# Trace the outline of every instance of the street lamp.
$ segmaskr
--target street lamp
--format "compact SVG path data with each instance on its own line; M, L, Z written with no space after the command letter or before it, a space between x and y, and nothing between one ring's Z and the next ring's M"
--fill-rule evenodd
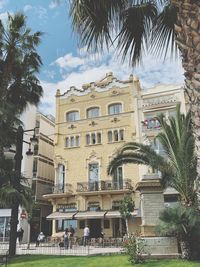
M31 150L31 143L36 144L37 140L36 136L35 135L35 130L37 127L34 128L29 130L23 130L22 126L19 126L17 130L16 137L16 151L14 159L15 159L15 173L16 175L12 185L13 185L14 189L18 190L20 187L21 167L22 160L23 156L23 143L27 143L29 144L29 148L27 152L26 153L27 157L33 155L33 153ZM9 255L13 257L16 253L16 245L17 233L18 215L19 203L16 199L15 203L12 203L11 212L10 230L9 251ZM30 142L23 140L23 136L25 132L30 132L33 131L34 133L32 138L30 138Z

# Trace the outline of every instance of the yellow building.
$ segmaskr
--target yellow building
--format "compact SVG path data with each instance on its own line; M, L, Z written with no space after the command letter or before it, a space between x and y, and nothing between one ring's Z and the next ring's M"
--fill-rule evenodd
M156 104L146 109L145 105L146 101L154 98L156 93L159 98L166 90L156 91L154 95L146 91L141 89L138 79L130 75L129 79L125 81L120 81L115 78L112 73L108 73L104 79L98 82L83 85L81 91L72 86L66 93L62 94L57 89L56 100L55 157L55 185L52 194L43 196L52 202L54 212L47 217L53 220L53 236L56 236L59 232L63 233L64 229L71 224L75 227L77 236L82 236L85 225L89 225L91 237L99 237L102 228L106 237L121 237L125 232L125 226L119 212L119 205L125 194L130 194L135 202L135 208L129 221L129 228L130 232L141 231L145 234L146 228L150 229L155 222L153 219L150 224L145 211L144 203L140 199L146 199L146 188L144 191L142 182L145 176L144 175L148 170L143 167L139 167L136 165L126 165L119 167L113 177L107 176L107 167L110 160L116 152L125 142L136 141L144 142L145 137L144 132L144 128L141 124L148 112L155 113ZM157 208L157 212L164 207L164 202L161 198L161 204ZM159 197L164 198L159 186L158 185ZM165 105L166 109L171 103ZM173 108L177 103L173 102ZM176 90L184 91L180 88Z

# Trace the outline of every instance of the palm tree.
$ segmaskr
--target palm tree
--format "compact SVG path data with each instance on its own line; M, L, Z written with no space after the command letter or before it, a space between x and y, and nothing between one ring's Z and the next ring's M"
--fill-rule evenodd
M41 41L42 32L37 32L31 34L31 29L27 27L26 22L26 17L21 13L17 13L12 16L9 13L8 17L7 28L0 20L0 96L2 100L14 104L17 112L22 112L28 103L33 104L38 104L39 100L42 95L43 91L40 85L39 81L35 75L38 73L42 63L41 59L36 50Z
M133 67L138 63L142 62L142 54L152 52L158 56L162 55L166 56L168 50L172 52L176 52L178 47L182 61L182 65L185 71L185 90L188 96L190 105L197 152L198 166L200 166L200 144L199 140L200 126L199 117L200 119L200 93L199 89L200 83L200 65L199 61L200 39L200 34L199 29L200 19L199 15L200 11L200 2L196 0L73 0L70 5L70 15L72 20L73 30L78 33L81 45L86 45L88 49L94 50L100 52L105 48L109 49L111 45L116 43L116 47L123 59L128 58ZM200 179L200 167L198 167L198 176Z
M28 211L30 211L32 207L33 202L31 189L28 185L28 183L26 179L18 174L17 172L13 171L13 159L6 159L5 157L0 159L0 208L12 208L11 218L10 226L10 236L9 253L10 257L15 255L16 245L17 234L18 214L18 209L19 205L23 207ZM20 181L16 187L16 181L19 177ZM17 209L13 208L16 204ZM13 242L10 241L13 240Z
M126 230L128 238L129 236L128 220L131 216L131 212L134 210L135 204L131 197L129 195L125 195L122 201L121 202L119 209L120 213L122 217L125 221L126 225Z
M186 116L180 112L180 105L177 105L176 112L176 117L170 117L167 122L162 114L158 118L162 131L155 137L161 144L165 153L165 157L156 153L150 146L132 142L126 144L120 149L115 157L110 161L108 168L108 173L112 175L117 167L123 164L127 164L131 163L136 164L141 164L150 166L154 169L159 170L162 174L162 183L164 187L171 186L179 192L180 196L180 200L184 205L191 206L195 205L197 196L194 184L196 179L196 169L197 163L195 151L195 142L192 131L191 118L191 114L189 111Z
M186 259L194 258L198 258L200 257L199 253L200 249L199 243L200 233L200 219L199 212L193 207L186 207L179 204L172 208L164 209L159 216L160 222L156 230L160 234L167 236L176 236L180 244L182 253L182 258L188 258Z

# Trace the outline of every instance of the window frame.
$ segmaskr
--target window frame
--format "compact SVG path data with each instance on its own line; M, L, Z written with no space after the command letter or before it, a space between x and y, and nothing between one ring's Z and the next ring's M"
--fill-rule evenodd
M120 102L116 102L108 104L107 109L108 116L109 115L114 115L121 114L123 111L123 104ZM115 107L114 110L111 114L110 109L111 108L115 106L118 106L116 105L120 106L120 111L118 112L115 111Z
M98 106L93 106L86 109L86 118L89 119L96 118L100 117L100 107ZM97 115L92 116L94 115L91 116L90 117L88 113L93 110L96 110L94 109L98 110L98 115L96 116Z
M80 111L78 110L71 110L66 112L65 120L68 122L74 122L80 120ZM74 113L78 114L78 118L76 118L72 120L70 119L69 121L68 117L70 113L71 114Z

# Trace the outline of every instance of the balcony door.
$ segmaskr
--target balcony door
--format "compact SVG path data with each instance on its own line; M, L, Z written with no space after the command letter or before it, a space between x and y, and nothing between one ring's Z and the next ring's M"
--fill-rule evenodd
M58 167L58 174L57 185L57 189L59 193L64 193L65 177L65 166L63 164L59 164Z
M97 163L93 163L89 164L89 190L92 191L98 191L99 179L99 164Z
M123 171L121 166L117 168L114 173L113 182L113 188L118 190L119 189L123 189Z

